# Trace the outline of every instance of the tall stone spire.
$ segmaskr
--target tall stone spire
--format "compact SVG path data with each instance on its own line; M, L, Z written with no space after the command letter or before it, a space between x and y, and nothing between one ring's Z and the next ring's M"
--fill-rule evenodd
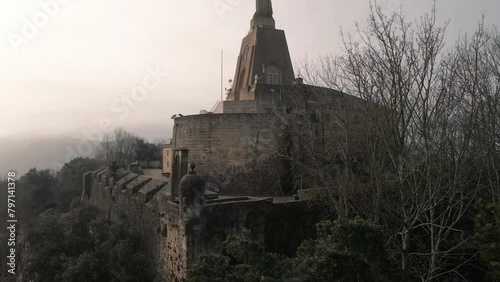
M273 15L272 1L270 0L256 0L256 12L254 16L268 17L272 17Z
M292 86L295 80L295 76L287 43L285 32L275 28L275 21L273 17L273 9L271 0L256 0L256 10L251 22L251 28L248 34L243 39L237 63L233 86L228 96L228 100L233 101L269 101L271 94L267 92L270 87Z

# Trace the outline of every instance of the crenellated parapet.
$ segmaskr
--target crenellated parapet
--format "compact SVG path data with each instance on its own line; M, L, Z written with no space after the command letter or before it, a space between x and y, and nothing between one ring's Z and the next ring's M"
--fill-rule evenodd
M106 167L101 168L101 169L84 174L83 181L84 190L81 198L96 203L102 200L113 200L113 196L117 198L118 194L129 202L136 198L140 199L144 203L151 201L160 191L165 189L168 183L168 182L137 174L123 170L119 170L114 174ZM109 192L109 196L102 199L102 195L106 196L103 191ZM162 196L166 196L166 190Z
M301 240L310 236L303 230L313 230L317 215L310 212L310 206L305 202L295 201L275 203L273 198L264 198L244 196L221 196L217 199L207 198L205 193L206 183L194 170L194 164L190 172L181 178L177 188L179 197L171 197L169 182L121 170L113 173L106 167L84 174L83 183L82 199L97 206L111 221L127 221L141 236L146 255L152 259L153 271L156 277L155 281L180 281L186 277L189 268L195 263L200 254L209 251L217 251L224 239L245 229L250 229L257 238L271 247L278 246L275 252L292 253ZM297 233L297 228L303 231Z
M199 204L204 202L204 190L205 182L192 171L181 179L182 187L182 193L178 199L170 196L169 182L121 170L112 173L107 167L84 174L83 183L82 199L95 205L99 208L113 221L127 221L140 233L148 257L152 258L156 274L157 281L178 281L186 276L189 265L193 263L204 248L204 240L200 239L206 237L205 221L201 216L204 206Z
M168 218L167 203L169 196L167 187L168 182L122 170L112 173L107 167L83 174L83 183L82 199L98 207L112 221L128 221L141 236L147 254L152 260L156 273L157 281L175 281L167 278L169 272L166 261L168 260L167 234L173 234L172 221ZM171 278L178 274L170 274Z

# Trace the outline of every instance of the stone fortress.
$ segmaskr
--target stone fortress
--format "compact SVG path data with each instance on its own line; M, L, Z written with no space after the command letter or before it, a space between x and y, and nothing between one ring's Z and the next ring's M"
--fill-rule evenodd
M113 172L106 168L84 174L82 199L99 207L113 220L125 220L131 223L142 236L143 242L155 268L156 281L182 281L190 267L201 253L218 249L225 238L247 228L272 251L292 256L302 241L313 236L314 225L321 219L321 211L313 209L307 200L307 192L316 187L304 172L291 164L290 155L308 161L308 156L301 139L289 134L290 126L298 130L306 126L318 136L314 140L323 151L334 150L325 140L333 140L337 136L325 133L323 120L331 119L329 112L319 111L316 100L327 101L339 109L354 111L359 103L359 99L334 90L304 84L302 79L295 76L284 31L276 29L271 0L256 0L256 11L251 21L251 29L243 40L237 63L233 87L228 92L227 99L217 104L213 112L175 118L171 145L164 146L163 157L164 175L169 175L169 180L157 179L123 170ZM313 125L303 122L305 116L315 121Z

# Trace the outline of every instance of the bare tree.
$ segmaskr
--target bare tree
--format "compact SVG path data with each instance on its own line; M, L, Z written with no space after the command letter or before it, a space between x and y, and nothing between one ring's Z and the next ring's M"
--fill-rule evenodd
M101 148L98 150L97 157L102 160L110 164L116 161L119 166L125 168L129 164L136 160L136 153L137 137L121 128L116 128L113 133L105 135L101 143Z
M358 31L359 36L354 37L344 34L344 55L339 57L327 56L314 61L308 59L301 64L301 74L306 82L337 89L362 98L355 107L348 102L353 100L339 97L329 100L323 96L305 95L298 90L298 95L307 105L299 126L288 119L282 119L300 147L295 150L304 153L299 158L295 152L290 158L298 170L317 177L314 187L328 187L330 203L340 218L358 215L370 218L390 227L392 235L388 245L394 257L398 257L404 281L416 278L422 281L435 281L448 277L462 278L459 270L476 254L470 251L469 238L462 226L472 203L480 193L498 202L499 196L500 135L499 130L499 76L500 42L497 30L486 30L482 23L471 38L461 38L454 49L446 50L444 40L447 24L437 24L435 9L413 23L407 21L400 12L389 15L384 15L379 7L372 5L367 28ZM321 116L319 124L309 117L311 113ZM359 147L360 136L364 143ZM364 118L356 117L359 112Z
M388 246L395 261L399 263L403 281L438 281L446 279L465 280L461 271L476 254L470 242L470 226L466 227L472 204L480 196L499 203L500 199L500 36L496 29L485 28L481 21L474 35L459 38L455 46L445 49L446 22L438 25L435 8L415 22L408 22L400 11L390 15L385 15L377 5L372 5L366 29L358 29L358 36L344 35L344 54L338 57L328 56L315 60L306 59L300 66L300 73L306 83L336 89L340 92L328 91L321 87L297 86L285 95L289 109L278 108L275 112L290 141L289 149L277 153L291 162L297 189L322 187L331 208L340 219L358 216L369 218L387 226L391 234ZM342 92L357 96L358 100Z
M394 254L399 254L404 280L417 276L421 281L435 281L446 276L460 277L459 269L474 255L465 251L470 241L463 230L459 227L477 194L488 184L493 198L498 194L498 151L497 126L499 121L498 110L498 66L495 62L498 46L481 24L472 39L462 38L451 52L444 52L444 35L447 27L436 24L436 10L424 16L415 24L409 24L400 13L385 16L378 7L372 6L367 29L360 32L360 42L345 41L345 54L343 58L343 79L350 93L357 95L370 102L366 110L371 126L376 129L376 135L372 137L371 168L382 168L384 173L378 169L371 173L372 183L384 187L383 193L378 193L373 210L378 219L395 228L389 246L394 246ZM399 197L391 197L385 191L391 191Z

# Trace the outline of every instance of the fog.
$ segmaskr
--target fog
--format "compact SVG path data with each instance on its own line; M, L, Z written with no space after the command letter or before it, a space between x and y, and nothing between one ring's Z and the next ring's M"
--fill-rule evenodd
M0 111L2 123L0 143L40 136L55 138L62 136L81 139L99 139L99 132L111 130L115 127L121 127L149 140L171 137L172 114L195 114L204 109L210 110L220 97L220 52L224 49L224 84L233 77L241 41L248 31L251 18L255 10L255 1L251 0L109 0L105 1L57 0L41 0L5 1L0 1ZM369 11L369 1L318 0L310 1L288 0L274 0L273 5L277 28L285 29L292 58L295 65L305 58L341 52L340 27L347 31L354 31L355 22L364 23ZM448 32L449 46L453 44L459 33L472 32L483 14L487 24L500 25L500 19L495 13L500 10L500 3L496 0L438 0L437 7L440 22L450 20ZM379 5L388 12L402 8L407 17L415 19L432 8L433 1L399 0L380 0ZM141 98L129 100L133 92Z

